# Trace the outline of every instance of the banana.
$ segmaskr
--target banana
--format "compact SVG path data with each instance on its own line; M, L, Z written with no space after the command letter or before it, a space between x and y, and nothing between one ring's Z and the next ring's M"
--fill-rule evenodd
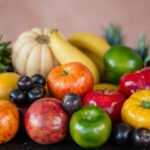
M110 47L110 45L104 40L93 34L83 32L79 32L77 33L76 33L69 37L68 40L71 44L82 50L83 50L83 52L89 56L92 60L95 60L96 65L99 65L98 69L99 67L100 69L101 75L103 74L104 66L103 61L103 57L106 52Z
M50 45L54 54L56 58L59 62L61 64L63 64L71 62L79 62L83 64L88 67L91 72L92 72L94 79L94 83L99 83L100 77L100 75L96 66L94 62L87 56L77 48L71 44L62 36L58 30L52 30L51 36L50 39Z
M93 34L83 32L79 32L74 34L68 38L68 41L74 45L76 45L76 46L84 49L88 51L90 51L101 58L102 59L107 50L110 48L109 44L104 40Z
M104 66L102 62L99 57L90 51L85 50L80 48L80 50L92 60L95 64L99 72L100 75L101 73L101 76L99 77L104 78L102 77L104 70Z

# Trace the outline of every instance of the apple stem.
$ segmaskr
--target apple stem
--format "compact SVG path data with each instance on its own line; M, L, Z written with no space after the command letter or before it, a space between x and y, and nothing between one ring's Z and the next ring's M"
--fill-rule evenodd
M63 70L63 75L65 76L69 74L67 70Z

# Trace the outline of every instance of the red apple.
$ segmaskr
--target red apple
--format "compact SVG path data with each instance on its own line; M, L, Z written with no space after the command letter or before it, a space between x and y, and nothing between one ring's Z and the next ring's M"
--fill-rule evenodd
M48 76L48 80L47 81L49 92L55 97L61 100L67 93L74 93L80 96L83 96L85 93L93 88L94 80L92 74L88 68L82 64L77 62L71 62L73 63L69 63L59 66L56 67L51 70Z
M117 90L99 90L97 91L91 91L85 94L84 98L83 99L83 106L92 105L98 106L102 108L106 111L107 111L110 116L111 119L113 123L117 123L121 121L121 109L124 102L126 98L123 93Z
M68 122L68 117L67 113L63 110L62 105L60 101L54 98L40 98L42 99L37 100L30 106L25 115L25 126L27 133L32 140L40 144L52 144L60 141L65 138L67 130Z

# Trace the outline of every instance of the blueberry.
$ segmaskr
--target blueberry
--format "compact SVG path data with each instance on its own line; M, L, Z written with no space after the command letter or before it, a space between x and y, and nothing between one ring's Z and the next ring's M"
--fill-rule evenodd
M46 82L45 78L41 75L40 74L36 74L31 77L33 78L31 78L34 84L39 84L45 86Z
M28 92L28 101L30 104L34 102L36 100L40 98L43 98L45 96L46 92L45 88L40 86L35 86L34 88L29 91Z
M24 105L25 104L27 100L27 96L26 95L22 90L18 89L15 89L11 91L9 95L9 97L10 101L18 105Z
M21 76L18 81L18 88L22 90L29 90L33 87L33 83L30 77L26 76Z
M66 94L63 98L63 103L62 104L64 109L68 112L74 112L74 111L79 109L81 106L81 99L77 94L73 93L70 93Z

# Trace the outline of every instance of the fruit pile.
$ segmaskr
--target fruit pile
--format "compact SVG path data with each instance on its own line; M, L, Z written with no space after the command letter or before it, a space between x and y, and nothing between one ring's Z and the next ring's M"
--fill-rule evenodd
M0 76L0 145L9 141L20 131L19 129L24 128L27 135L35 142L41 144L51 144L59 142L65 138L69 134L73 141L83 148L94 148L102 146L110 139L117 144L121 145L132 144L138 147L150 149L150 73L148 47L144 36L140 36L138 48L133 49L124 45L122 33L120 27L111 24L105 31L105 40L93 34L80 32L72 35L67 39L56 29L51 30L47 28L43 29L37 28L22 33L13 45L12 51L8 47L7 42L0 43L0 60L9 59L11 63L2 63L7 68L12 68L12 70L8 69L3 69L0 65L1 72ZM13 57L7 57L11 55ZM8 50L8 55L6 56Z

